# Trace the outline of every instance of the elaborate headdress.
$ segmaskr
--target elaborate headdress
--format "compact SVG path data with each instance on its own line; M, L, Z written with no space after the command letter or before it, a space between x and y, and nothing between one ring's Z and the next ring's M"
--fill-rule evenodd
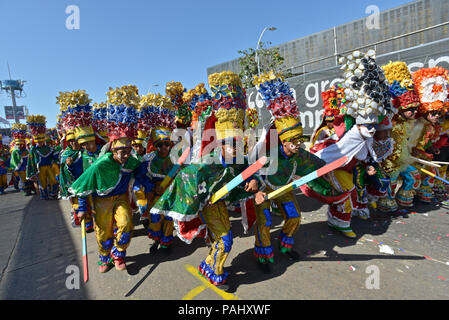
M449 81L448 70L440 67L436 67L432 68L423 68L413 73L412 76L421 104L419 110L421 114L431 111L440 111L444 112L449 106L448 93L449 95Z
M137 107L138 109L140 99L137 87L133 85L128 85L115 89L109 88L107 103L107 121L108 135L113 148L127 147L131 145L131 141L137 136Z
M401 61L397 61L395 62L391 62L386 65L382 66L383 71L384 70L386 78L390 84L390 91L393 96L393 105L398 109L404 110L410 108L418 107L420 103L418 95L415 90L413 81L410 73L408 69L407 64Z
M42 115L30 115L32 116L27 116L27 124L35 142L41 142L45 141L46 137L45 135L46 133L46 117Z
M193 89L189 90L183 94L183 101L189 108L192 112L192 116L191 125L193 129L197 129L199 118L202 112L202 107L208 103L211 107L211 97L205 87L204 83L200 83Z
M323 119L327 121L334 121L335 117L345 112L345 105L346 101L344 92L344 88L341 84L337 84L337 85L330 87L330 89L321 93L321 95L323 102L323 109L324 107L323 115Z
M172 81L166 84L166 90L165 88L166 96L170 99L174 106L176 110L176 121L177 125L181 125L187 127L191 126L192 116L192 110L188 104L184 102L183 96L186 90L180 82Z
M243 133L245 117L245 112L247 107L246 102L246 92L242 85L241 81L238 74L228 71L224 71L225 72L211 74L208 78L209 83L212 93L212 106L216 120L215 125L216 135L218 140L224 140L230 138L243 138Z
M27 138L27 124L15 123L13 125L12 123L11 130L12 136L14 139L15 144L24 143L25 143L25 139Z
M92 125L92 108L90 104L91 100L86 93L85 90L77 90L79 91L65 92L60 92L60 94L57 98L57 103L59 104L62 115L62 121L64 129L66 133L66 140L69 141L72 137L72 132L79 144L95 140L95 134Z
M175 112L173 104L169 98L158 94L149 94L141 97L139 109L139 118L138 127L141 133L141 136L151 131L153 144L154 146L163 141L170 141L171 132L176 128L175 119Z
M107 107L106 103L102 102L98 103L93 103L92 112L92 123L94 130L95 131L97 135L99 135L101 139L107 142L108 138L107 127Z
M389 90L389 84L386 80L383 70L375 62L375 50L369 50L366 54L359 51L355 51L351 54L345 57L341 57L338 62L342 65L341 69L344 70L344 76L345 80L343 85L345 89L344 91L346 100L346 114L355 118L357 124L375 123L378 121L378 117L397 112L391 103L392 95Z
M253 82L257 87L257 89L262 96L275 119L275 126L281 141L285 141L293 138L302 136L303 130L299 117L299 112L296 100L293 95L293 91L282 75L273 73L271 70L268 74L263 74L259 77L255 76Z

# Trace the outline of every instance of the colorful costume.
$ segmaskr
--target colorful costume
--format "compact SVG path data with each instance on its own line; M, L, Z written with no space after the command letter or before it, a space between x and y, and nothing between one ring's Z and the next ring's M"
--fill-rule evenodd
M0 194L4 194L4 190L8 187L7 176L7 172L10 165L10 157L8 149L6 145L3 145L2 141L2 137L0 134Z
M345 236L352 238L356 237L350 226L352 211L354 207L353 200L357 198L354 184L354 169L360 161L368 162L372 161L377 162L378 158L373 148L373 137L375 130L375 124L379 122L379 116L384 116L397 110L391 105L391 95L382 71L375 61L375 52L371 50L365 54L356 51L346 57L341 58L339 62L343 65L345 82L341 85L330 89L341 92L337 95L334 95L342 115L337 116L333 124L339 141L316 152L317 156L329 163L345 155L349 158L344 166L326 175L325 178L334 190L344 195L334 201L328 197L309 191L309 185L301 188L306 195L313 196L330 204L328 211L328 225L332 228L342 232Z
M58 184L52 168L54 161L53 148L45 144L46 138L45 134L46 130L45 124L46 120L45 116L37 115L35 116L27 116L27 123L34 140L38 144L32 147L29 153L27 163L26 178L29 179L37 177L39 185L40 195L40 199L56 199L58 195Z
M153 145L156 149L161 143L165 142L172 145L170 137L175 126L175 112L173 104L168 97L161 96L160 94L150 94L141 98L141 109L146 111L149 119L144 122L151 127L151 136ZM142 175L145 175L155 187L159 186L173 166L173 164L170 158L170 153L162 159L159 151L157 150L147 154L143 158ZM156 242L160 243L161 248L166 248L174 241L173 232L173 221L170 217L157 214L150 214L150 218L148 232L148 237ZM140 190L148 201L144 206L140 205L139 209L143 216L146 212L147 217L148 215L147 210L151 209L160 197L155 190ZM142 185L138 187L144 189ZM165 191L164 189L161 194Z
M100 271L105 273L114 260L115 266L118 270L124 270L126 266L124 260L132 235L133 228L132 215L128 193L128 187L133 174L142 162L133 157L125 158L127 162L120 164L114 157L114 153L118 157L124 153L129 155L131 151L131 140L137 136L137 107L139 103L139 96L136 86L125 86L108 92L108 112L107 116L108 126L108 133L111 142L110 147L112 151L101 156L74 182L69 190L73 195L79 197L79 212L87 212L87 196L92 195L94 211L96 239L99 247ZM141 183L145 185L147 181L143 176ZM135 179L140 179L141 176L136 175ZM114 224L118 230L114 233ZM151 189L151 185L147 185L147 189Z
M18 175L21 183L21 188L25 195L31 195L32 182L26 179L26 171L29 151L27 150L25 141L27 126L24 124L12 124L12 135L14 139L15 145L13 150L11 153L11 167L16 174Z
M413 79L420 101L419 111L420 117L415 124L413 129L419 136L418 140L410 139L417 142L412 145L412 154L417 157L426 160L433 160L433 153L438 151L435 143L439 140L441 128L439 124L439 117L443 116L448 108L449 80L448 71L440 67L433 68L424 68L417 71L412 74ZM418 198L421 202L428 203L432 202L434 195L433 191L434 177L422 173L421 184L417 191ZM436 174L435 168L428 168L426 169Z
M284 149L284 143L293 141L295 145L300 143L303 131L299 116L299 111L291 89L281 76L271 72L255 78L254 83L262 96L275 119L274 124L280 143L277 150L277 171L263 176L264 182L267 186L265 190L268 193L286 185L293 181L296 176L304 176L316 170L326 163L309 152L300 148L292 155L288 157ZM278 239L281 252L286 253L293 256L292 249L294 242L294 236L301 222L301 212L293 191L274 199L275 204L280 210L284 223ZM274 262L270 231L271 227L271 221L270 202L267 201L256 207L255 248L254 253L260 263ZM276 155L270 152L271 158ZM257 147L254 151L260 152Z
M189 244L196 237L204 237L208 235L212 246L206 259L202 261L199 267L200 272L212 283L216 285L224 285L229 274L222 269L232 247L232 235L228 213L225 201L236 202L254 196L244 190L244 185L239 185L219 201L212 205L208 205L211 196L248 166L247 160L243 155L243 147L237 154L237 158L231 159L224 159L221 148L216 149L210 153L207 152L206 143L211 141L207 138L203 139L200 154L200 163L194 163L181 170L177 175L167 190L156 203L150 211L151 214L161 214L173 218L178 237ZM243 133L246 103L246 95L238 75L230 72L209 75L209 84L213 93L213 100L208 102L208 106L201 115L204 122L200 127L212 129L206 133L208 138L214 134L218 142L224 142L231 143L236 141L243 142Z

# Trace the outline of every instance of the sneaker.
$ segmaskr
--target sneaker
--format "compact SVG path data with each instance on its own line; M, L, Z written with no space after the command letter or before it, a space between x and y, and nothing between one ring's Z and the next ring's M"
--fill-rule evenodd
M229 289L229 285L225 283L226 284L220 284L214 285L219 289L224 291L228 291Z
M342 234L347 237L353 239L357 237L357 236L354 232L350 231L341 231Z
M114 258L114 264L116 269L120 271L122 271L126 269L126 265L123 258Z

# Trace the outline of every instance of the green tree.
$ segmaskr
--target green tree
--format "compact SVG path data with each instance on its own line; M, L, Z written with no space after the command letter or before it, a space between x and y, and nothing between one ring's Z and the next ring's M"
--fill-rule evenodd
M259 59L260 73L268 72L272 70L278 73L284 63L284 58L279 52L279 48L266 48L266 45L270 45L272 42L260 42L260 47L257 53ZM258 70L256 58L256 49L250 48L246 50L240 50L237 52L243 56L239 58L239 62L241 67L241 71L239 75L242 81L243 86L247 89L254 87L252 83L253 79L253 76L258 75ZM282 74L287 78L292 75L290 72L284 73Z

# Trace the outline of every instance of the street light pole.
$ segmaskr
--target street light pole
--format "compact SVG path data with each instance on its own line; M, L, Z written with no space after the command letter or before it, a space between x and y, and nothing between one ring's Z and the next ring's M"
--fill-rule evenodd
M256 49L256 53L255 58L257 62L258 72L259 77L260 75L260 64L258 55L258 51L260 47L260 43L263 35L266 30L268 30L273 31L277 29L276 27L265 27L262 32L259 38Z

